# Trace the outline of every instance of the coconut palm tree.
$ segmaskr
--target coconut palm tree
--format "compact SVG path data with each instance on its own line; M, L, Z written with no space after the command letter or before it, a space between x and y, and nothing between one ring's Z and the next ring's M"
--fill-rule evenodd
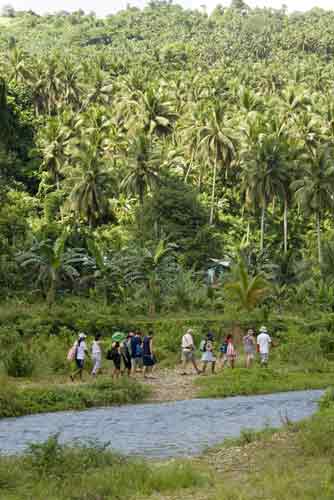
M334 152L332 148L325 145L317 148L310 148L300 159L300 164L303 168L303 172L301 178L296 180L292 183L291 187L295 194L295 198L298 204L302 207L306 215L315 215L318 251L318 263L322 264L322 250L321 225L323 216L334 204L333 196L334 184L334 167L333 163L334 157Z
M107 161L101 155L99 150L96 144L86 141L85 147L78 149L76 154L69 160L66 169L67 175L66 184L72 187L67 202L67 206L88 222L90 228L95 227L101 217L108 215L109 205L109 196L113 181L112 174Z
M215 194L217 173L218 168L225 168L225 172L230 167L236 155L236 140L230 127L224 115L224 110L218 105L211 108L207 114L204 114L202 124L197 124L198 144L198 151L203 155L207 155L207 159L212 169L211 205L209 222L212 226L214 217Z
M288 192L289 179L288 174L287 164L289 157L289 149L284 130L284 124L280 125L277 120L266 117L262 120L258 115L249 120L243 131L245 135L245 141L240 154L243 168L241 176L242 180L241 189L245 196L245 202L246 206L255 208L259 206L261 210L261 223L260 252L264 249L265 216L268 205L273 199L278 198L282 199L284 203L284 245L287 249L287 236Z
M72 131L65 125L60 117L49 118L45 127L40 129L37 140L38 144L38 149L42 157L41 170L46 173L48 176L56 186L58 191L60 187L60 178L62 169L66 160L66 147L72 135ZM43 182L41 186L45 186Z
M262 302L270 292L270 286L262 272L254 276L249 275L244 261L241 258L234 270L235 277L236 277L235 281L229 282L225 285L226 290L236 297L241 307L249 312Z
M138 196L140 205L143 205L145 194L159 183L159 178L158 173L152 160L152 139L145 134L140 134L131 141L129 145L127 172L120 186L133 195Z

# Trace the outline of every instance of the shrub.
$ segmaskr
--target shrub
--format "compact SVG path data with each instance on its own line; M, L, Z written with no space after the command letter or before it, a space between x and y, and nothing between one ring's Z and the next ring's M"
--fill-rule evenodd
M33 357L26 347L22 343L18 343L9 353L5 359L4 364L8 375L14 377L27 377L31 376L34 370L34 361Z

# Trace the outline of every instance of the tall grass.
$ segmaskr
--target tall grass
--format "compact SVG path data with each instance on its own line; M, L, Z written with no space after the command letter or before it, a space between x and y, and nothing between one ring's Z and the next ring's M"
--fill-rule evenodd
M137 499L142 496L148 496L154 493L181 491L186 488L202 487L208 483L209 477L205 470L201 471L188 462L174 461L166 464L154 465L138 460L126 459L100 446L78 447L74 449L59 444L56 436L51 438L44 444L32 445L28 453L20 458L0 458L0 499L5 500L21 500L30 498L36 500L118 500Z
M199 397L203 397L207 398L214 397L224 397L240 395L247 395L264 394L297 390L316 389L325 389L333 384L334 375L334 371L312 373L305 371L296 371L290 367L286 366L281 368L254 368L250 370L239 368L233 370L227 369L215 376L203 377L197 379L196 384L200 387Z
M78 410L93 407L140 402L147 396L149 389L134 380L130 380L125 378L115 381L105 378L101 378L89 384L30 386L20 387L3 379L4 383L0 384L0 417L9 417L44 412L48 412L72 409Z

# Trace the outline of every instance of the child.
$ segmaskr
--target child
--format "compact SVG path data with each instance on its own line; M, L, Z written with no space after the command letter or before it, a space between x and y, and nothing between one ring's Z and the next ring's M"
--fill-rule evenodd
M226 366L227 362L227 347L228 345L227 338L225 338L221 346L220 347L220 353L221 367L223 368Z
M213 343L210 339L209 334L205 343L205 347L203 347L203 352L201 360L202 362L202 372L204 375L208 363L211 363L211 370L213 375L215 373L215 369L216 359L213 352Z
M75 350L75 357L74 357L77 369L70 375L70 377L73 382L75 378L78 374L80 378L81 381L82 379L85 357L88 351L87 348L86 341L85 343L86 336L84 333L80 333L78 337L78 339L75 343L73 347Z
M102 354L101 348L100 344L101 334L97 334L92 344L92 355L91 353L93 364L93 368L91 374L92 376L96 376L101 368Z
M235 365L236 353L233 342L233 339L232 335L228 335L226 339L227 343L226 355L229 362L231 368L233 369Z
M119 342L114 342L111 347L107 354L107 359L113 361L114 369L113 367L112 376L113 378L117 378L120 376L121 370L121 359L120 346Z
M243 338L244 349L245 355L245 360L246 368L250 368L255 356L255 344L256 344L254 336L254 330L251 328L249 328L246 335Z

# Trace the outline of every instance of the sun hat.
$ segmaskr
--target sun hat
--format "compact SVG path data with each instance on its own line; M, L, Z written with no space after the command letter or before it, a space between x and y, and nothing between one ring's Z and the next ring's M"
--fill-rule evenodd
M79 339L83 339L87 337L86 336L82 331L80 334L79 332Z
M267 333L267 328L265 326L261 326L260 330L258 330L262 333Z

